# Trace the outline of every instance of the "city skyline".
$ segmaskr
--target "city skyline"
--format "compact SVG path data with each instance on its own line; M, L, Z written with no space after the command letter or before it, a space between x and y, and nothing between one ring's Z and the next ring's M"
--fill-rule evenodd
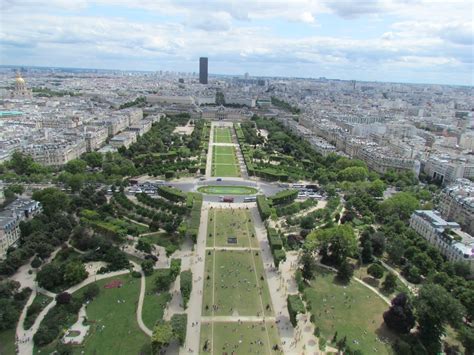
M3 17L0 32L0 65L14 65L155 71L159 70L197 72L196 59L202 56L211 58L210 73L236 75L248 72L253 76L322 77L350 80L467 85L473 85L472 5L466 1L457 1L454 7L437 2L369 1L358 3L331 1L316 2L300 0L287 4L281 1L245 2L212 1L198 4L162 1L157 4L141 0L133 4L83 0L72 3L56 0L43 7L41 1L26 4L18 1L8 1L2 4Z

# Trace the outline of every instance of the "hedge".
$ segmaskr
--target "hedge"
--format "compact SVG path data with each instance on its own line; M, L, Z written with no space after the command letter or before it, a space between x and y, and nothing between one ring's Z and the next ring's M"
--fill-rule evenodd
M188 197L192 194L193 200L190 216L188 220L188 223L186 232L187 236L191 238L195 242L196 242L200 224L201 212L202 205L203 201L203 197L201 193L188 193Z
M274 250L272 253L274 259L274 263L277 268L281 262L286 260L286 255L284 250L282 249L276 249L278 250Z
M277 231L273 228L267 228L267 236L272 252L273 250L282 249L283 245L283 243L280 236Z
M281 191L276 194L275 195L270 197L271 202L272 201L273 205L279 204L293 202L291 201L295 200L298 194L298 190L294 189L287 189L282 191Z
M187 314L174 314L171 318L170 322L172 327L174 336L178 341L180 345L183 345L185 341L186 337L187 327Z
M169 200L176 202L182 202L186 200L186 193L182 192L182 191L175 188L164 186L159 186L157 191L159 195Z
M189 269L180 273L180 289L183 300L183 305L185 309L186 309L190 296L192 289L192 273Z
M257 207L259 212L262 219L262 220L266 220L271 214L271 210L267 200L265 196L263 195L258 195L257 198Z
M297 314L301 313L305 313L305 308L303 303L299 295L289 295L287 299L287 303L290 320L293 326L296 326L297 322L296 318Z

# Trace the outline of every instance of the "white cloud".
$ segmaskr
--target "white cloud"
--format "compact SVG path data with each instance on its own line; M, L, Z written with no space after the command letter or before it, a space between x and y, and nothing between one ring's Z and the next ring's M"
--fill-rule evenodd
M113 6L113 0L87 1L50 0L20 1L7 0L1 4L5 13L0 30L0 62L7 64L24 64L89 66L93 65L145 69L155 69L162 63L194 62L199 55L207 54L216 67L245 70L245 65L259 67L263 74L271 70L278 70L274 74L294 73L307 68L333 68L334 76L355 66L361 71L397 65L401 68L419 68L434 67L457 73L472 71L473 60L472 37L472 19L466 9L470 8L467 1L459 1L455 10L441 2L381 0L356 2L327 0L323 3L309 0L280 1L270 0L262 2L250 0L230 1L170 1L139 0L126 6L131 8L145 9L152 13L180 19L175 21L143 22L123 17L99 16L85 16L83 10L91 4L100 3L104 6ZM335 16L330 13L347 18L374 16L383 19L385 13L396 19L377 35L350 37L322 36L315 25L319 16ZM311 30L303 35L287 37L274 35L273 19L280 25L286 21L307 24ZM55 9L61 9L60 15L51 13Z

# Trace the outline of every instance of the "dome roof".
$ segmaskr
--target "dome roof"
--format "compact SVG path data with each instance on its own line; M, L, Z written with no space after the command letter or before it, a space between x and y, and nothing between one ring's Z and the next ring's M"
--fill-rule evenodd
M16 80L15 80L17 84L25 84L25 80L23 79L19 73L17 73Z

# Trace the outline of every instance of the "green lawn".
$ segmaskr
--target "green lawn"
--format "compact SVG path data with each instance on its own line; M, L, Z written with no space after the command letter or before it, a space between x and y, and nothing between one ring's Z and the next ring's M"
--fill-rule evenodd
M11 328L13 329L9 329L1 331L0 332L0 354L10 355L11 354L16 354L15 340L16 328L16 327Z
M31 328L38 315L52 300L53 299L49 297L40 293L37 293L32 303L29 308L30 310L32 306L34 307L38 307L36 312L28 314L28 311L24 322L24 328L27 329Z
M158 294L154 291L154 284L153 286L154 276L152 275L146 278L146 290L145 294L143 307L142 312L142 318L144 323L149 329L153 329L157 321L162 319L167 302L171 299L171 295L167 292L162 292Z
M244 186L203 186L198 188L198 192L206 194L223 195L254 195L258 192L256 188Z
M263 267L261 256L254 251L234 251L230 250L224 251L206 251L205 268L204 293L202 314L205 316L212 316L212 306L215 305L219 308L214 311L214 316L262 316L264 311L266 315L273 315L272 305L266 279L261 280L261 276L264 276ZM271 308L266 309L267 305ZM261 289L261 296L259 291Z
M217 165L220 164L237 164L237 158L232 154L217 154L219 155L214 155L214 159L213 163Z
M229 127L215 127L214 130L214 143L232 143L231 135L231 131Z
M207 247L258 247L258 241L256 237L249 211L245 209L222 209L214 208L209 211L208 220L208 234L206 243ZM234 237L238 239L236 244L228 243L228 237Z
M235 147L233 146L213 146L213 154L216 155L235 155Z
M214 322L214 333L212 337L212 323L202 323L201 327L200 344L199 354L210 354L212 349L214 354L233 354L235 351L235 354L283 354L282 350L278 351L272 350L273 346L277 345L281 348L281 344L276 325L272 322L266 322L265 326L261 323L247 322L240 324L236 322ZM204 349L207 341L207 351ZM214 341L212 345L212 338Z
M81 346L76 348L74 353L79 354L83 351L86 354L149 354L151 350L149 337L140 330L136 321L136 310L140 287L140 278L134 278L127 274L98 281L100 292L99 296L90 303L87 307L87 316L91 326L90 332ZM103 286L113 280L122 280L124 284L122 288L105 289ZM83 292L79 289L78 293Z
M231 146L214 146L213 149L212 174L212 176L231 177L240 177L240 167L237 160L236 156L235 147Z
M391 346L377 341L377 337L389 338L393 340L395 336L384 325L382 316L383 312L387 310L389 306L374 293L354 280L346 287L333 281L335 274L320 268L315 279L304 291L311 307L311 312L315 318L315 326L319 327L322 336L330 342L337 330L339 340L347 335L347 343L354 350L359 349L365 354L390 354Z

